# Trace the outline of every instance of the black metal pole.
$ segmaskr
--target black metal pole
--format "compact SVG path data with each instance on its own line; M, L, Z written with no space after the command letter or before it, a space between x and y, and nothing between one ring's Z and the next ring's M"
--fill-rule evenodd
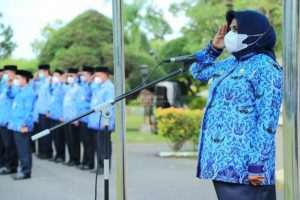
M104 130L104 164L104 198L105 200L109 200L109 180L110 162L110 133L108 128L108 124L106 124Z

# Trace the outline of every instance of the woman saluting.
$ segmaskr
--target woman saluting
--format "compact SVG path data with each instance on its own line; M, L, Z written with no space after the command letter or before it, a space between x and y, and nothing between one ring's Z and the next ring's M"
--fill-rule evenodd
M219 200L276 200L275 183L275 137L282 99L282 70L276 60L273 49L276 42L276 36L273 28L266 17L262 14L255 11L247 10L245 11L229 11L226 15L227 24L222 26L212 41L203 50L196 53L197 62L192 65L190 71L194 78L203 82L212 80L209 90L209 94L199 137L199 155L197 176L202 179L212 179ZM233 56L218 62L214 62L225 47Z

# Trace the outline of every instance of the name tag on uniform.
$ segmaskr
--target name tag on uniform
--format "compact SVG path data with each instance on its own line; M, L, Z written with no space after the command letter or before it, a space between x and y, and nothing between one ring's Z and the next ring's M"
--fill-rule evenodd
M81 100L85 100L85 96L81 96Z

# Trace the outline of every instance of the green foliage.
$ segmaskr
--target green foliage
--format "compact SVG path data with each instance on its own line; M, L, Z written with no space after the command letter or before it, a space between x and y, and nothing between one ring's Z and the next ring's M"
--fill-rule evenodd
M83 64L87 64L96 65L104 64L103 59L104 55L106 54L105 50L109 51L109 48L105 48L107 44L112 44L112 27L111 20L107 18L103 15L93 10L89 10L80 15L73 20L65 26L56 31L52 35L46 43L42 50L39 58L40 62L45 63L50 63L54 65L54 67L66 67L75 66L79 67Z
M16 44L12 41L13 33L13 31L11 27L10 26L6 26L0 21L0 60L4 59L11 55L12 51L16 48ZM2 16L1 12L0 15L0 19L1 21Z
M125 25L124 29L126 34L127 39L129 39L129 43L134 45L138 45L142 38L145 33L149 36L156 40L157 39L163 39L166 34L172 33L172 30L170 26L163 16L163 11L154 5L152 0L148 1L138 0L134 0L129 3L125 3L124 7L125 19L124 17ZM143 47L142 45L139 47Z
M179 16L183 14L187 16L190 20L189 24L182 29L183 34L184 32L184 37L188 38L188 42L184 48L187 48L189 51L194 52L200 48L203 48L208 42L208 41L212 40L219 27L223 24L226 23L225 18L225 14L229 8L228 3L231 1L211 0L205 0L201 1L195 0L190 0L186 1L181 1L180 3L172 4L170 10L175 16ZM233 0L233 9L237 10L241 10L250 9L257 10L265 14L269 19L277 34L277 44L275 48L277 54L281 55L282 47L282 4L282 0L255 0L251 1L245 0ZM221 59L229 55L228 53L221 55L220 59Z
M189 95L184 98L184 101L187 105L189 109L202 109L206 106L207 98L202 96L195 96Z
M159 52L160 57L165 58L172 57L180 55L184 55L191 54L194 52L190 50L187 45L189 42L189 38L184 36L170 41L164 44L161 48ZM186 96L187 95L193 95L193 96L200 91L201 87L205 86L206 85L196 80L192 77L190 76L188 72L185 72L187 73L175 77L171 79L169 79L179 83L182 93L182 95ZM174 63L167 65L165 68L166 72L170 72L178 68L183 64L181 63ZM195 86L196 90L195 90L190 86Z
M40 39L33 39L35 40L31 43L32 51L38 56L39 56L47 41L50 38L63 26L63 22L61 20L57 19L53 24L48 23L42 30L41 33L42 38Z
M109 67L111 72L113 69L113 51L112 24L111 20L94 10L89 10L80 15L63 27L58 29L52 28L48 28L44 30L44 34L48 33L45 38L49 37L42 50L39 57L39 61L42 63L50 63L52 68L61 67L59 68L74 67L79 67L83 65L90 65L95 66L104 65ZM140 72L139 66L145 64L149 66L149 71L152 70L155 65L155 59L149 55L148 50L150 49L146 35L142 33L137 45L130 43L131 42L125 44L125 66L127 89L129 89L141 83L142 79ZM158 70L150 80L160 76L163 71ZM142 43L143 48L139 48Z
M193 110L177 108L172 108L164 109L158 108L160 109L155 110L155 115L158 125L158 134L163 136L167 138L172 142L172 146L173 150L177 151L181 149L181 148L185 142L190 141L195 145L197 144L199 132L200 121L202 117L202 110Z
M127 83L133 87L138 85L142 82L142 78L140 70L140 65L144 64L148 65L149 69L149 74L151 70L152 71L156 64L154 58L150 56L150 55L143 52L138 51L132 47L126 46L125 51L125 63L126 67L125 69L126 71ZM160 67L153 76L150 77L149 81L153 80L156 78L160 77L164 72Z
M38 63L38 61L34 59L30 60L24 59L17 59L7 58L5 59L0 61L0 65L1 67L5 65L13 64L18 66L18 69L24 69L28 70L32 72L35 72L36 71L36 67Z

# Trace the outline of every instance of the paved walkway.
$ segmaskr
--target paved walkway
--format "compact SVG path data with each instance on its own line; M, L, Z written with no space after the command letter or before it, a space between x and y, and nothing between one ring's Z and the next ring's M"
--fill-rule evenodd
M128 157L128 171L127 176L128 200L215 200L216 198L213 187L210 181L205 181L195 178L196 160L190 159L182 159L160 158L155 155L160 151L169 149L166 144L136 144L130 143L127 145ZM14 181L8 176L0 176L0 200L18 200L22 199L29 200L94 200L94 190L95 174L77 169L73 167L68 167L61 164L56 164L49 161L37 160L34 155L33 164L33 173L31 179L22 181ZM113 168L111 176L110 193L112 199L116 199L115 180L115 173ZM103 199L103 176L98 176L98 200ZM278 200L283 199L283 192L281 189L278 193Z

